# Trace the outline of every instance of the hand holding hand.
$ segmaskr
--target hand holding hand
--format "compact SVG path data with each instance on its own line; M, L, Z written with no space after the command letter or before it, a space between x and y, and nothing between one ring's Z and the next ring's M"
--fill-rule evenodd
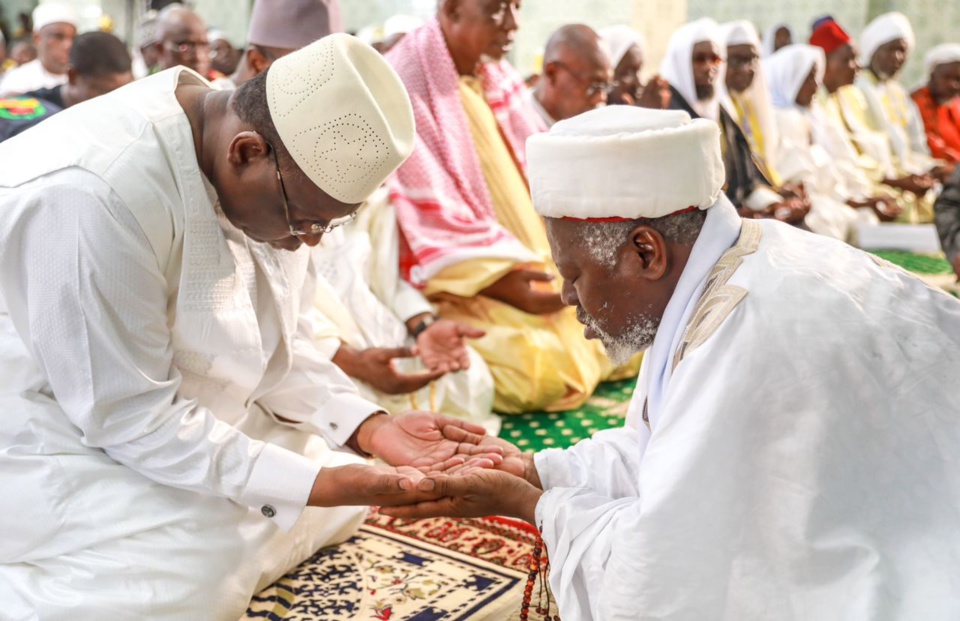
M380 510L383 514L400 518L419 518L445 516L452 517L481 517L491 515L503 515L523 519L532 524L535 522L535 508L543 492L525 480L502 471L487 469L472 469L453 475L429 475L419 482L417 491L441 497L436 499L419 500L407 506L393 506Z
M466 339L483 337L485 332L462 323L448 320L441 319L433 323L422 332L417 339L417 347L424 364L432 371L445 373L468 369L470 364L466 343Z

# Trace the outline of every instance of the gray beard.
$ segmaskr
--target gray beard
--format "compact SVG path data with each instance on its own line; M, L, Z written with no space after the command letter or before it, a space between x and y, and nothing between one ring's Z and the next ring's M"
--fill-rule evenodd
M634 318L629 327L623 334L616 336L610 334L601 328L596 320L581 307L577 307L577 317L580 322L594 331L604 346L607 355L614 364L618 366L628 362L632 356L649 348L653 343L659 326L660 320L643 313Z

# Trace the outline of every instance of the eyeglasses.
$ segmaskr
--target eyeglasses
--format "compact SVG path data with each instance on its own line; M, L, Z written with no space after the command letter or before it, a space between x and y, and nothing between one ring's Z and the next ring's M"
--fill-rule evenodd
M316 235L327 234L340 227L354 220L357 216L357 212L355 211L347 216L330 220L325 224L318 222L311 223L306 230L296 229L291 222L289 213L289 209L287 196L276 149L268 142L274 157L276 168L277 178L279 183L283 206L284 213L290 234L297 237L309 235Z
M729 56L727 60L729 67L734 69L747 68L755 68L758 64L759 60L759 56L754 54L750 56Z
M590 82L585 91L586 97L592 97L597 94L602 92L608 94L620 86L620 82L616 81L604 82L596 81L592 81L588 78L583 76L560 61L550 61L555 65L559 67L568 73L582 84Z
M692 57L693 64L707 64L715 66L720 65L724 61L723 57L716 54L697 54Z
M168 46L171 50L176 52L179 54L186 54L191 53L195 54L200 53L209 53L210 47L209 43L205 41L183 41L181 42L165 41L164 45Z

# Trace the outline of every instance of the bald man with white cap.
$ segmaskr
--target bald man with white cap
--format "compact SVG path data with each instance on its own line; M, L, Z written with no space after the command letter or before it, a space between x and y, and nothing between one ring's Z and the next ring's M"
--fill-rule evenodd
M382 511L397 516L501 514L524 518L540 529L550 560L550 580L563 621L816 619L822 621L960 618L960 533L955 525L960 503L960 394L954 384L960 370L960 303L892 265L840 242L769 220L742 220L722 192L724 176L717 125L682 113L613 106L562 122L528 141L530 183L536 208L546 219L552 252L564 279L563 301L576 307L588 337L601 339L617 358L647 350L624 428L602 432L568 449L525 455L505 444L505 463L498 469L426 477L418 487L446 498Z
M0 81L0 97L19 95L36 90L51 88L68 83L69 54L73 39L77 33L78 18L75 10L69 5L52 2L38 5L32 13L33 37L37 50L37 58L5 73Z
M364 505L396 503L419 477L419 470L369 467L360 457L377 456L393 466L425 466L476 450L482 429L421 411L392 417L360 396L348 378L316 352L303 310L313 301L307 247L353 216L357 207L411 153L415 132L410 102L397 75L376 51L345 35L334 35L279 60L269 71L234 91L215 91L195 72L178 66L61 113L0 148L0 381L0 406L7 415L0 437L0 598L6 618L99 618L202 619L237 619L253 594L325 545L348 538L364 517Z

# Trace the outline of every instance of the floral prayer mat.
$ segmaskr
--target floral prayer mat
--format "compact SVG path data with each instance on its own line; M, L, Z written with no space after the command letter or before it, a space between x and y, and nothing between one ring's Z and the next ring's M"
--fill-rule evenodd
M299 621L367 620L374 621L444 621L517 620L536 538L536 531L527 524L504 518L401 520L373 514L354 537L341 545L322 549L310 559L253 598L244 620ZM541 586L538 581L534 591L533 607L540 603L538 596Z

